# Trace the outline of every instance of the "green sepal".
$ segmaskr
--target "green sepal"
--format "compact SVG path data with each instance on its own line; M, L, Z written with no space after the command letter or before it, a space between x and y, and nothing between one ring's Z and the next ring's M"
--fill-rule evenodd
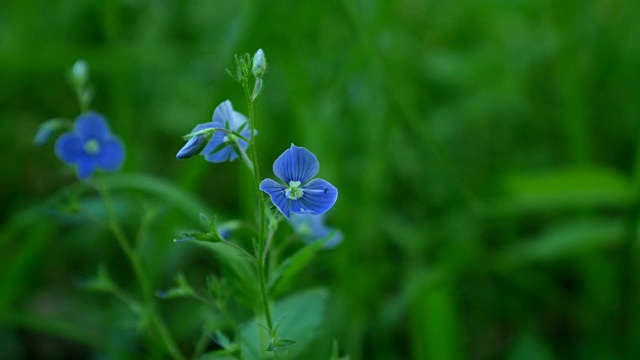
M297 341L284 339L272 339L267 348L266 351L274 351L280 348L281 348L293 345L297 343Z
M183 274L179 273L175 278L177 286L170 289L164 291L160 291L156 292L156 296L164 299L168 299L193 296L194 294L193 288L189 285L186 279Z
M111 293L115 287L114 283L110 276L105 264L99 264L97 272L95 276L85 280L78 282L77 285L85 289L98 292Z

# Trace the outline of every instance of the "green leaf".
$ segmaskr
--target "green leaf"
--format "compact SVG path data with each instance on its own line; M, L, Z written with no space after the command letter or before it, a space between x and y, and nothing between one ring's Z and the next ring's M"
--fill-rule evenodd
M317 252L322 249L325 244L334 234L333 232L322 239L311 243L307 245L282 262L270 277L267 285L269 293L275 294L284 292L290 287L293 280L312 260Z
M505 268L540 261L551 261L592 251L597 251L609 247L613 247L621 242L625 230L623 222L618 220L608 220L592 219L585 221L577 221L555 226L539 236L511 246L501 253L496 264Z
M271 338L267 330L256 324L264 323L263 319L254 319L246 323L240 328L238 341L241 347L243 358L248 360L274 358L280 355L284 358L293 359L300 354L309 346L319 333L319 329L325 317L326 303L329 293L324 289L318 288L300 292L276 302L272 314L274 318L279 318L275 340ZM285 344L285 347L275 347L273 351L266 351L272 345ZM289 343L295 341L295 344Z
M513 175L505 178L505 185L508 193L507 206L511 207L518 211L551 210L561 208L627 207L633 198L633 192L630 182L621 174L609 169L594 167L590 168L570 168L525 175Z

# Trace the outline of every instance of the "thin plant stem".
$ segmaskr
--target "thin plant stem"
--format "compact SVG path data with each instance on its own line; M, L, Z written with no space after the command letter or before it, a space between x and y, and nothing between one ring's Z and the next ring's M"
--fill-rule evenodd
M247 79L245 78L242 84L243 85L249 113L251 159L253 164L253 171L254 185L256 192L259 210L259 222L258 245L258 251L256 264L261 295L262 299L262 303L267 324L269 331L273 331L273 325L266 288L265 271L265 247L266 239L265 235L266 227L265 208L264 199L259 188L260 180L258 161L254 132L255 130L255 118L254 113L253 100L250 93Z
M119 245L130 262L142 291L147 311L153 324L160 335L168 351L174 359L183 360L184 358L177 345L170 333L167 326L159 315L155 306L155 298L148 278L145 272L139 257L127 238L117 218L111 197L107 187L101 177L98 174L98 190L103 198L110 228L114 235Z

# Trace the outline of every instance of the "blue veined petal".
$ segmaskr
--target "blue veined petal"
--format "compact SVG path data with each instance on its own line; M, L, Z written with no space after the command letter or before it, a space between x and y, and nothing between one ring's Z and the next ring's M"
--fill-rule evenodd
M337 189L327 181L322 179L314 179L300 187L303 191L302 197L296 200L296 206L291 208L291 212L309 212L314 215L319 215L329 210L335 203L337 199L338 193Z
M76 120L74 126L75 132L81 139L86 141L91 139L102 140L110 137L110 132L107 124L104 118L101 114L94 112L89 112L79 116Z
M232 121L230 121L230 128L235 131L239 128L244 124L248 122L248 120L244 115L239 112L233 110L233 114ZM246 128L249 128L249 124L247 124Z
M205 155L205 159L210 162L214 163L218 163L228 161L234 152L232 148L229 146L227 146L222 149L221 150L214 153L213 154Z
M223 162L228 160L230 155L233 151L230 146L226 146L216 152L212 152L224 143L224 137L228 134L222 131L217 131L212 137L208 144L204 148L201 153L204 155L207 161L216 163Z
M55 144L55 148L54 152L60 159L66 163L71 164L76 163L81 157L85 156L83 149L83 142L75 133L71 132L67 132L60 136L57 140Z
M234 113L231 101L225 100L216 107L213 114L212 118L212 122L216 123L221 124L224 129L224 125L228 122L231 124L233 121L233 113Z
M319 163L315 155L305 148L296 146L292 143L291 147L278 157L274 163L273 170L276 175L287 184L291 181L299 181L304 184L315 176L319 170Z
M124 147L118 138L110 138L103 141L100 145L100 152L94 156L94 166L105 171L115 171L119 169L124 160Z
M271 200L285 217L290 218L291 208L293 201L285 196L285 187L282 185L271 179L264 179L260 184L259 188L270 196Z
M78 176L80 180L85 180L93 174L94 170L94 163L93 159L89 156L82 156L77 163L77 168Z

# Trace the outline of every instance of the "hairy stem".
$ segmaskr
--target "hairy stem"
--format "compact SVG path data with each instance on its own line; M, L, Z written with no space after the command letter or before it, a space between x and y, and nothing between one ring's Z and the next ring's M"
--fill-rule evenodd
M266 288L265 271L265 262L266 224L264 199L259 188L260 179L257 152L255 144L255 138L254 134L255 128L255 120L253 104L253 100L250 93L248 81L245 79L242 84L244 88L249 114L250 136L250 155L253 168L254 188L255 186L259 210L259 222L258 245L258 251L256 264L258 275L263 308L269 331L273 331L273 325Z

